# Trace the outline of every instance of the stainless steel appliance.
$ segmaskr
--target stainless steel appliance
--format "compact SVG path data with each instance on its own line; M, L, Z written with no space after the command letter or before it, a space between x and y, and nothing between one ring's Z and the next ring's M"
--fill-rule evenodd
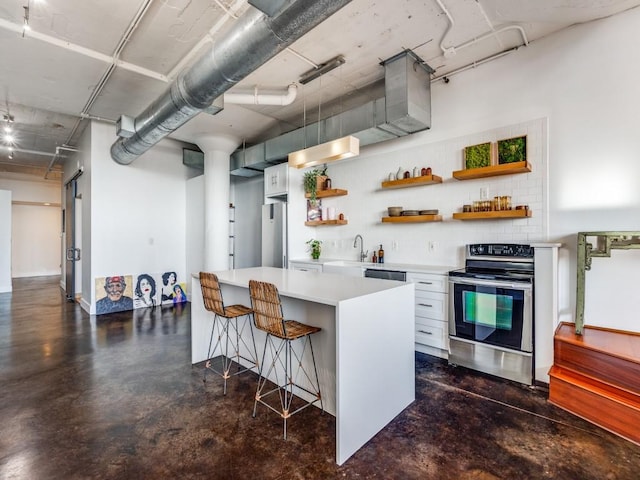
M465 268L449 272L449 330L450 346L449 363L463 366L526 384L533 384L534 347L533 342L533 280L534 276L533 247L519 244L467 244Z
M288 252L287 247L287 204L283 202L267 204L262 206L262 248L261 265L265 266L283 268L287 267Z
M364 277L373 278L392 280L402 281L406 281L406 272L402 271L389 270L377 269L364 269Z

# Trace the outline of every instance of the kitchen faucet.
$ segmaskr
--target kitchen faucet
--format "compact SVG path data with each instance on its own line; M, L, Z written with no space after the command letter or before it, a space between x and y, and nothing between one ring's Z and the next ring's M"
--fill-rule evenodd
M368 253L368 249L365 253L363 250L363 237L359 234L357 234L354 240L353 248L357 248L357 242L359 237L360 241L360 248L359 261L363 263L366 258Z

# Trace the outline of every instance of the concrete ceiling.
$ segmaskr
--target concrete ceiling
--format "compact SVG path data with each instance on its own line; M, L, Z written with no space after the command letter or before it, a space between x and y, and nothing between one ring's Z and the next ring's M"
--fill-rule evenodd
M13 153L0 140L0 176L17 172L41 175L57 176L69 148L75 147L89 117L114 122L122 114L135 117L165 91L174 78L216 40L223 37L239 16L254 8L244 0L5 0L0 5L0 120L11 115L15 136ZM355 0L238 83L230 92L285 92L287 85L297 82L302 74L336 56L343 55L347 63L316 80L299 87L297 99L289 106L228 105L216 116L201 113L170 136L191 143L202 133L229 133L249 143L261 141L310 122L333 109L344 108L374 97L372 85L379 85L384 73L379 63L408 47L435 69L434 79L455 75L457 71L570 26L612 15L640 5L638 0L403 0L395 1ZM23 29L26 6L30 31Z

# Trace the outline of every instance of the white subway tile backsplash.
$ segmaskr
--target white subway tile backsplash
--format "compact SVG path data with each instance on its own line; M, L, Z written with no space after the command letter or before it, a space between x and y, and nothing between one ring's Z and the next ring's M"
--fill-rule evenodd
M546 144L546 118L530 121L429 144L429 131L418 134L424 143L410 148L379 154L367 154L367 146L362 149L360 157L329 165L328 172L334 187L348 189L349 195L335 198L328 205L334 206L349 219L348 225L339 227L317 227L312 235L326 242L323 255L338 258L354 258L353 239L359 232L364 238L364 248L370 252L383 243L387 262L459 265L464 261L464 244L483 242L514 242L523 243L546 240L547 211ZM460 181L452 178L452 171L464 169L462 150L468 145L527 135L529 161L533 171L529 173ZM498 195L512 195L512 205L527 204L533 212L533 217L527 219L462 221L452 219L452 213L462 211L462 206L480 199L480 188L488 188L489 200ZM386 181L390 173L394 173L400 168L412 172L413 168L431 167L434 174L443 177L443 184L397 189L381 189L381 182ZM387 206L400 205L407 209L438 208L443 218L443 222L410 224L381 224L381 218L387 215ZM429 252L428 241L436 242L436 251ZM396 249L391 248L394 241L398 244Z

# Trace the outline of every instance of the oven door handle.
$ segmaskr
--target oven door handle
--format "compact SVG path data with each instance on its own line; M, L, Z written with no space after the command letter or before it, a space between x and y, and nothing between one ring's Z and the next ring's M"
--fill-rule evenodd
M475 285L495 287L499 287L516 289L521 290L532 290L532 284L528 283L519 283L507 282L499 280L471 279L456 277L454 278L450 278L449 281L452 284L458 284Z

